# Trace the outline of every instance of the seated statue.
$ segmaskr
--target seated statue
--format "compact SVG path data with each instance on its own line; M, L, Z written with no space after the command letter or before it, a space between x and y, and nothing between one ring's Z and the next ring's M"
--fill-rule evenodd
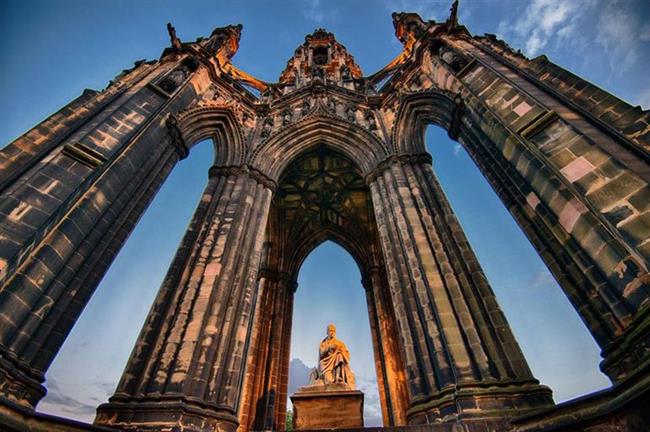
M331 323L327 328L327 337L322 340L319 347L319 363L318 367L313 369L310 374L310 386L327 386L342 387L348 390L355 390L355 379L350 367L350 354L345 344L336 337L336 327Z

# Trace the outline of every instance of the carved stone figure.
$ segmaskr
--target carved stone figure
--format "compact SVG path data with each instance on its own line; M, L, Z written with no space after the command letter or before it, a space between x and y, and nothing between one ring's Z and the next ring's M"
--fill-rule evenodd
M467 62L466 60L449 48L442 45L439 49L439 54L440 58L452 68L456 72L460 71Z
M310 378L310 386L330 385L334 384L338 385L342 385L351 390L355 389L355 379L350 367L350 354L345 344L336 337L336 329L335 325L331 324L327 328L327 337L322 340L319 347L319 366L311 371Z
M334 114L336 114L336 102L333 98L329 98L327 101L327 106L330 111Z
M347 65L343 64L340 68L341 79L345 81L349 81L351 78L351 73L350 69Z
M170 73L158 82L158 87L170 94L174 92L178 87L183 84L189 74L188 68L181 66Z
M291 122L293 113L291 110L292 109L286 108L282 113L282 125L285 126L289 124Z
M224 34L218 34L213 38L211 39L205 47L206 51L210 52L211 53L216 54L223 45L228 39L228 37Z
M356 107L352 104L348 104L345 111L347 120L351 122L356 122Z
M321 79L319 80L325 81L325 75L326 77L325 71L322 67L318 66L317 66L313 68L313 77L316 78Z
M368 122L368 126L370 130L375 130L377 129L377 125L376 125L374 112L370 109L366 109L364 119Z
M269 117L270 118L265 119L265 120L262 127L261 136L262 138L266 138L271 135L270 134L273 127L273 119Z

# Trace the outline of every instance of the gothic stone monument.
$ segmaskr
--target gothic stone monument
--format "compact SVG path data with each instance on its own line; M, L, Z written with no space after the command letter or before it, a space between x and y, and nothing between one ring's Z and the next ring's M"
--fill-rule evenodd
M310 385L299 388L297 392L291 396L293 407L293 426L295 430L324 429L346 429L363 427L363 393L355 390L355 379L350 367L350 354L345 344L336 337L336 327L331 323L327 329L327 336L321 343L319 347L319 365L311 371Z
M455 6L446 22L424 21L414 13L396 13L392 18L404 51L382 69L367 76L330 32L317 29L296 50L276 83L263 82L238 69L231 61L238 49L241 26L217 27L209 37L183 43L169 25L171 43L158 60L139 62L116 77L104 91L88 90L0 151L0 424L7 430L53 430L62 423L69 431L103 427L115 430L238 431L284 428L293 297L300 263L315 246L328 238L348 249L360 267L367 297L384 425L435 425L435 430L500 431L643 429L649 424L650 344L649 260L650 256L650 112L631 106L550 62L545 56L528 59L492 35L474 36L458 23ZM555 406L550 393L532 374L437 179L424 145L423 133L429 123L440 126L468 152L550 269L602 350L601 368L613 382L608 390ZM35 413L48 367L121 246L171 170L201 140L212 139L216 153L204 193L143 328L114 395L98 409L94 427Z

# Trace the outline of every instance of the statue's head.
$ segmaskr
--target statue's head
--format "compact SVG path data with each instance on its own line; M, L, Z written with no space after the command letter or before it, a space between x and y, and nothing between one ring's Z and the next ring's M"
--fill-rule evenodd
M327 333L328 337L332 338L336 336L336 328L334 324L331 324L327 326Z

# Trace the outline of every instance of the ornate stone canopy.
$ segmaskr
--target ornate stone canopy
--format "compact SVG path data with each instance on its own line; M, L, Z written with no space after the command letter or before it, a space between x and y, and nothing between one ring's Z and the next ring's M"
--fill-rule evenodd
M349 84L362 77L362 71L343 45L336 41L334 35L323 29L318 29L305 37L305 43L296 49L293 57L287 62L287 66L280 76L279 83L299 88L309 83L313 80L337 82L341 85Z

